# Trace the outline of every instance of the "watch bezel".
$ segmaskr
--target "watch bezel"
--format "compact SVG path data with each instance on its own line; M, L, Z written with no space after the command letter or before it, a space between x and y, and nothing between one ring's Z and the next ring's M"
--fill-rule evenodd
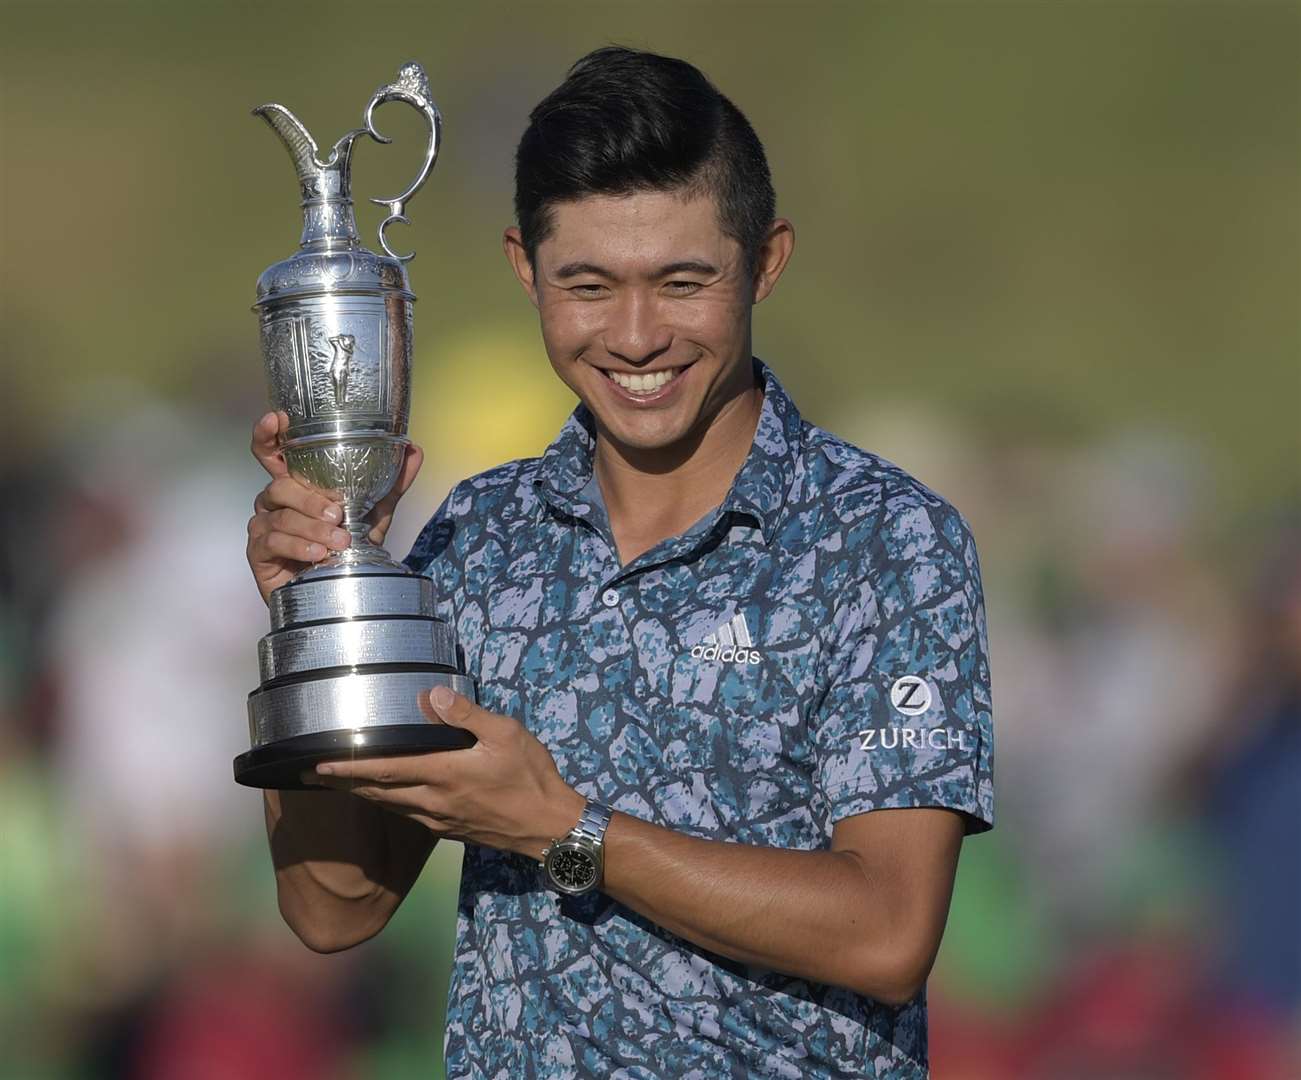
M549 846L544 861L544 867L547 878L552 887L567 895L582 895L598 888L601 882L603 867L603 858L598 846L592 840L566 837ZM564 884L557 879L553 868L554 860L563 852L580 853L592 862L595 871L591 883L585 886L575 887Z

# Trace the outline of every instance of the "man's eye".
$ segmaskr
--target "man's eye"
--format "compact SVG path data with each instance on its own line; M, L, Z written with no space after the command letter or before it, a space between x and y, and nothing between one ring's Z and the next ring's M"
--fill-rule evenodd
M672 281L667 284L668 290L675 295L689 295L703 287L701 283L692 281L681 280L683 281Z
M570 287L571 293L584 298L593 298L598 297L603 294L604 286L597 284L581 284Z

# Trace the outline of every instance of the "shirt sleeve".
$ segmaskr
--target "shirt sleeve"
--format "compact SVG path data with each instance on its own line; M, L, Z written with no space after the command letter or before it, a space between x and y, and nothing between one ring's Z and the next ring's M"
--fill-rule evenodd
M459 488L454 488L424 526L403 562L414 573L426 576L432 580L436 615L454 627L457 625L458 599L462 575L457 557L456 544L458 525L455 513L455 498ZM463 645L458 636L458 649Z
M824 803L826 833L842 818L879 808L944 807L963 812L965 835L993 828L993 736L987 634L978 557L967 523L951 505L918 499L888 515L862 557L864 576L838 614L830 658L828 688L816 713L814 738L818 789Z
M430 573L431 566L450 546L454 533L454 525L450 512L453 497L456 493L455 487L422 528L406 557L401 562L417 574Z

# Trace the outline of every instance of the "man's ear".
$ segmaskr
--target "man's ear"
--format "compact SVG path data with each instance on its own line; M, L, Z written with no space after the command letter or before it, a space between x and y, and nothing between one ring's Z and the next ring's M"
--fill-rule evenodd
M534 306L538 308L539 302L535 282L534 268L529 260L520 230L515 225L504 230L502 241L504 253L515 275Z
M754 303L759 303L770 294L792 255L794 244L794 227L788 219L776 218L771 224L759 252L754 274Z

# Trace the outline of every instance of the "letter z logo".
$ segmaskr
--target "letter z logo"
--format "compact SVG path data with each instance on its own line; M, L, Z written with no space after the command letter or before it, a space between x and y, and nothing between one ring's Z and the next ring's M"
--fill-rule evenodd
M890 690L890 702L896 710L904 715L913 716L923 713L929 708L932 702L931 690L927 682L919 676L905 675L896 680Z

